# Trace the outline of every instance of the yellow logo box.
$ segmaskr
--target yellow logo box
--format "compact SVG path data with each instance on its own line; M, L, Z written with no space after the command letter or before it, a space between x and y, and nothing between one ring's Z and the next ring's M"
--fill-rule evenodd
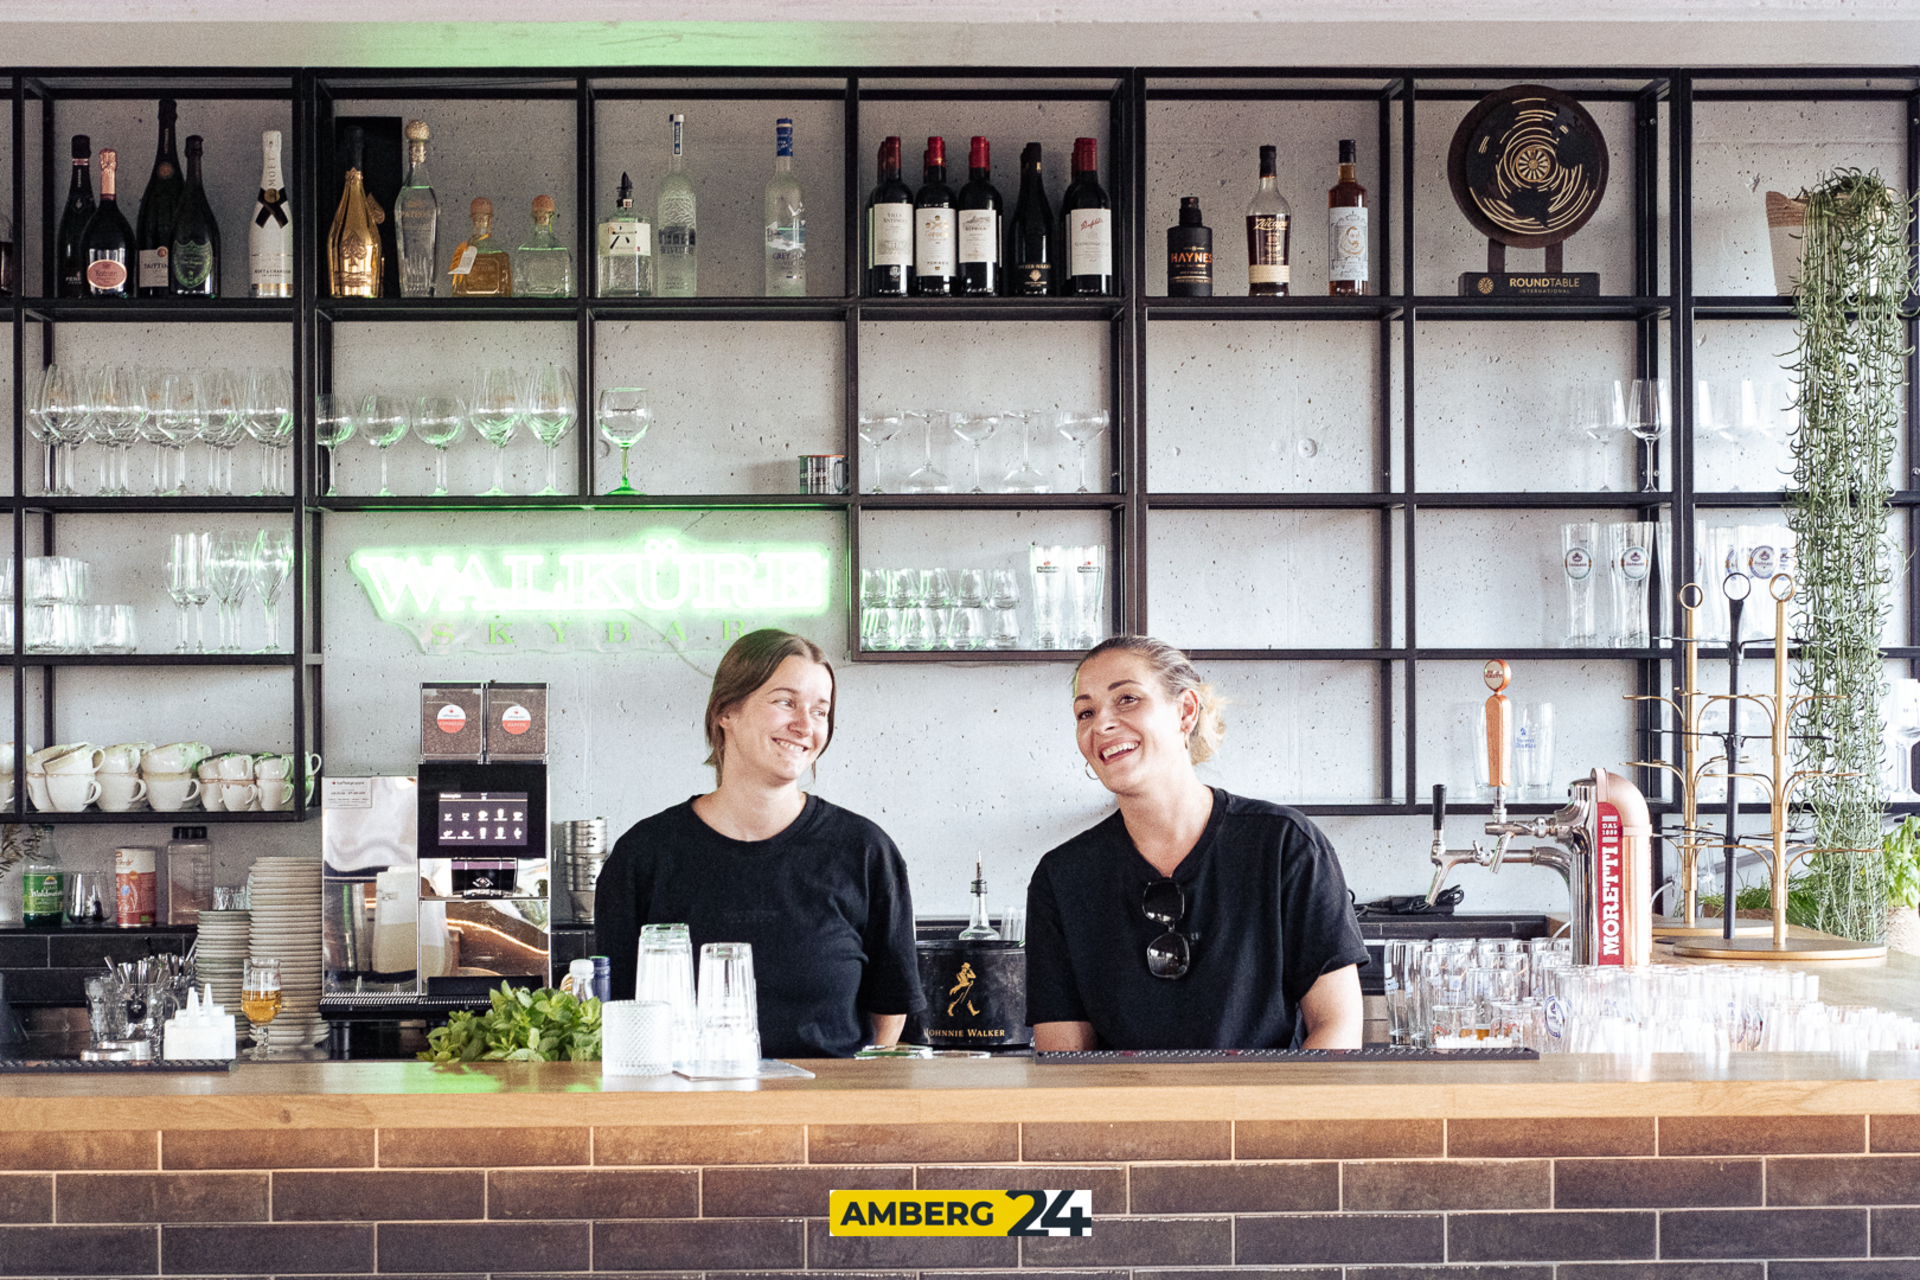
M829 1208L830 1233L835 1236L1090 1236L1092 1225L1091 1190L887 1191L831 1190Z

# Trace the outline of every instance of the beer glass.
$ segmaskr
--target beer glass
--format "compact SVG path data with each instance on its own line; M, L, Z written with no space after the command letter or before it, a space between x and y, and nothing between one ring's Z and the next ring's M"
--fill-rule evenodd
M1650 644L1648 593L1654 550L1655 522L1641 521L1614 524L1609 527L1609 540L1614 619L1613 647L1621 648L1647 648Z
M249 1056L255 1060L264 1060L272 1055L267 1030L280 1011L282 1004L280 961L276 958L250 957L246 962L243 975L241 1007L251 1026L254 1047Z
M1578 648L1598 646L1599 642L1595 618L1595 567L1602 555L1600 524L1592 521L1578 521L1562 525L1562 562L1567 594L1566 646Z

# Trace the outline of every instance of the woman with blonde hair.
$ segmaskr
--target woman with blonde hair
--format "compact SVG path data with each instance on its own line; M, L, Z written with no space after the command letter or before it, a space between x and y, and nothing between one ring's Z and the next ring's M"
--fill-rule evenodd
M1078 747L1090 774L1117 797L1118 810L1106 819L1043 856L1028 887L1028 1012L1038 1050L1198 1048L1358 1048L1363 1011L1356 968L1368 960L1337 858L1324 835L1298 811L1204 785L1194 767L1212 756L1225 730L1220 700L1178 649L1152 638L1125 635L1098 644L1075 669L1073 703Z

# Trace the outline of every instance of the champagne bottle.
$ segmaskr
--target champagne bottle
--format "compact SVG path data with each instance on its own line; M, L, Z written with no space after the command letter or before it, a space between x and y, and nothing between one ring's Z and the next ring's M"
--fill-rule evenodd
M944 138L929 137L923 159L923 183L914 197L914 295L944 297L954 294L957 269L956 216L953 191L945 183Z
M190 135L186 141L187 167L186 186L177 209L169 257L170 288L174 296L215 298L219 297L220 246L219 231L204 190L202 174L203 140L200 135Z
M58 280L58 296L68 298L87 297L86 261L81 240L96 208L90 173L91 144L88 135L74 135L71 141L72 173L68 195L58 227L56 247Z
M987 137L975 136L970 141L969 180L959 191L958 202L958 292L966 296L995 296L1002 292L1001 226L1002 216L1002 198L990 179L990 145Z
M912 292L914 241L913 191L901 179L901 138L892 135L882 141L877 155L878 181L868 200L866 293L870 296L893 297L906 296Z
M1060 247L1067 259L1060 290L1064 295L1109 296L1116 292L1112 260L1112 218L1110 200L1097 179L1097 140L1089 137L1076 138L1072 163L1072 180L1062 197Z
M1040 143L1028 143L1023 150L1020 162L1021 184L1013 215L1007 226L1007 247L1005 259L1009 293L1015 296L1046 296L1053 292L1053 213L1046 195L1042 174L1042 149Z
M133 297L136 285L129 272L138 265L134 231L118 208L116 183L117 153L112 148L103 148L99 154L101 177L100 201L82 237L82 253L89 297L128 298Z
M176 103L171 98L159 101L158 140L153 168L141 200L138 216L138 297L167 297L171 287L168 261L172 240L173 224L184 188L176 146Z
M365 189L362 170L364 158L364 134L357 126L346 130L347 167L342 195L328 237L328 259L332 296L379 298L382 290L383 254L377 226L385 218Z
M262 134L263 164L259 190L249 230L250 295L257 298L290 298L292 294L292 238L289 202L281 169L282 134L275 129Z

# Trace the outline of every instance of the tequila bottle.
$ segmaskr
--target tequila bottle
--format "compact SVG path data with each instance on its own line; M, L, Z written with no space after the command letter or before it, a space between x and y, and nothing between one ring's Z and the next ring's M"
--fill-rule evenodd
M452 296L513 297L513 272L510 254L496 244L492 237L493 205L487 197L477 197L470 204L472 232L455 250L449 269Z
M597 295L604 298L621 297L651 297L653 292L651 225L633 212L632 185L630 177L623 172L614 208L609 216L599 227L597 255Z
M541 194L532 201L533 229L528 239L514 250L514 272L522 296L547 297L573 297L572 259L570 251L555 237L552 226L556 204L550 195Z
M434 295L434 280L437 269L437 229L439 205L427 171L425 153L430 134L426 121L412 120L407 123L405 131L409 152L409 169L405 183L396 200L397 237L401 263L401 294L405 297L430 297Z
M801 187L793 172L793 126L790 118L780 118L776 123L776 154L773 173L765 188L765 292L768 297L805 297L807 292L804 231L805 218Z
M663 297L692 297L697 295L696 194L685 169L684 114L674 113L669 116L673 139L668 170L661 182L656 201L656 224L658 239L658 294Z

